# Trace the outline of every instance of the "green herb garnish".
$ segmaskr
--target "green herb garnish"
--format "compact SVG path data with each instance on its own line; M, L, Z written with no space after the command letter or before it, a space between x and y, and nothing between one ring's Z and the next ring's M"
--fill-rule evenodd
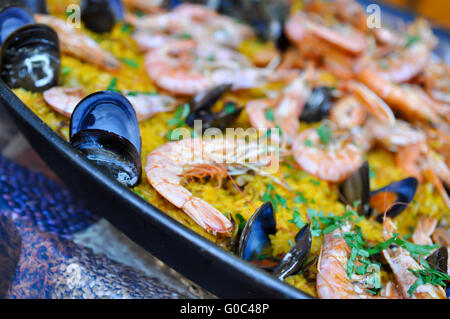
M71 68L66 66L63 66L61 69L62 75L67 75L71 72Z
M318 134L320 139L324 144L328 144L331 142L332 134L331 129L327 126L323 124L320 127L316 128L317 134Z
M123 58L120 60L129 66L133 68L136 68L136 70L139 66L139 64L135 61L131 59L127 58Z
M406 43L404 47L407 48L411 47L414 43L419 42L422 40L420 36L415 35L413 36L409 36Z
M178 127L182 126L184 123L187 116L189 115L190 111L190 105L187 103L186 103L181 106L178 107L175 113L173 118L168 120L167 123L169 125L174 125Z
M113 91L118 92L118 90L116 88L118 80L116 77L113 77L110 82L107 89L109 91Z
M270 108L268 110L267 108L266 115L266 119L272 122L274 122L274 119L273 110L274 109Z

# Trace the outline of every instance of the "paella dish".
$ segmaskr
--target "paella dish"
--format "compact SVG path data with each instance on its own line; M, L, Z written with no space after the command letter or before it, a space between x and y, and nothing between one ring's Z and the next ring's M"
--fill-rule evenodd
M33 1L34 6L7 5L0 10L0 65L2 81L42 120L102 170L154 206L203 237L315 298L448 298L450 231L450 66L434 52L439 43L429 22L420 17L410 23L384 21L382 12L372 11L353 0L260 1L258 7L251 1L218 1L215 8L187 1L173 7L170 1L118 0Z

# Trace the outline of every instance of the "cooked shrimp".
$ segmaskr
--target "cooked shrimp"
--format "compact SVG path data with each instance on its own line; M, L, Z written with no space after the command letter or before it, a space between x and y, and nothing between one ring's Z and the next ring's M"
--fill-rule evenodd
M89 63L91 63L110 71L115 71L119 69L120 63L116 57L102 48L91 38L75 29L72 25L58 18L49 15L37 14L35 16L37 22L49 25L57 32L60 43L61 51L74 56Z
M380 121L391 125L395 125L395 117L392 111L389 106L372 91L361 83L354 81L350 81L347 86L349 90L353 93L362 101L368 112Z
M245 161L250 159L257 160L254 166L268 166L272 159L273 152L265 153L266 149L253 142L241 144L231 139L220 138L210 140L202 139L186 139L175 142L170 142L156 149L148 155L145 169L148 181L158 193L174 205L182 210L204 229L214 234L231 235L232 223L221 212L205 201L192 195L181 183L183 178L191 176L203 177L207 175L220 178L227 177L227 170L232 170L241 167L245 167Z
M355 172L361 165L363 161L363 152L352 140L352 136L339 136L339 134L333 134L331 141L321 142L321 138L316 129L307 129L298 135L293 142L292 149L295 160L300 167L307 172L325 181L337 182L342 181Z
M347 266L350 255L350 249L344 238L342 237L343 233L351 231L349 225L346 225L341 228L334 231L324 236L324 241L322 245L318 263L318 272L316 282L316 288L319 297L323 299L368 299L377 298L365 290L364 284L359 281L350 279L347 274Z
M164 1L162 0L122 0L126 7L133 8L149 13L153 13L156 11L162 10L160 8Z
M349 129L353 127L363 125L367 117L367 113L365 109L357 98L351 95L341 98L331 109L329 118L333 122L341 129Z
M429 216L423 215L419 220L414 231L412 238L413 242L418 245L433 245L433 241L432 241L431 237L436 228L438 220L434 218Z
M431 52L437 44L437 40L433 34L429 25L424 19L419 19L414 23L409 26L408 34L397 43L389 53L383 52L382 57L375 57L370 66L383 78L395 83L408 82L422 72L426 67L429 61Z
M412 126L412 125L407 122L397 119L394 125L384 123L374 118L369 118L365 124L364 129L367 133L366 135L371 137L375 141L382 145L390 151L396 151L400 148L405 146L414 145L420 142L424 142L426 139L425 133L421 130Z
M407 250L401 247L396 246L394 247L383 250L383 254L396 278L398 284L404 297L409 298L408 289L416 282L417 278L409 269L416 270L423 269L423 267L411 256ZM412 298L417 299L427 298L438 299L446 299L446 295L444 290L442 287L429 284L419 285L413 293ZM395 226L390 218L386 218L383 224L383 236L385 240L387 240L392 237L394 233L398 232Z
M301 46L301 39L309 33L322 40L332 44L339 48L348 52L348 53L357 55L365 51L367 46L364 34L355 29L349 25L336 23L331 27L326 26L324 21L318 16L308 16L303 13L298 13L291 16L286 24L286 32L288 37L295 43Z
M159 113L172 111L176 105L176 100L170 96L160 95L136 94L131 92L125 95L132 105L136 113L138 120L142 121L154 116L155 114ZM73 111L78 104L86 95L85 89L81 88L54 87L43 92L44 100L56 111L66 117L70 118Z
M184 95L193 95L222 84L233 84L233 89L239 89L256 87L264 84L270 81L277 81L292 76L292 72L284 71L273 71L269 69L258 68L252 67L250 61L244 56L235 51L209 43L202 43L192 40L179 40L162 46L162 47L148 52L145 58L145 65L147 72L154 82L160 87L172 93Z
M43 97L47 104L48 104L56 111L69 119L71 116L73 111L77 105L86 95L86 93L84 89L80 87L76 88L54 87L43 92Z
M430 62L424 70L424 81L426 89L429 95L435 100L443 103L450 104L450 66L443 62Z
M377 95L382 98L385 102L395 110L401 112L406 117L412 120L419 120L427 122L438 123L442 122L435 110L435 106L431 103L420 93L421 88L410 85L399 85L385 79L369 68L364 68L357 75L360 81L364 83L369 88Z
M236 22L230 17L218 14L217 12L202 5L190 4L182 4L170 12L150 15L142 17L137 17L129 13L125 14L125 20L136 27L139 31L149 31L159 34L162 32L167 35L168 33L174 36L187 36L199 41L210 41L219 44L236 48L245 39L253 36L252 30L247 26Z
M272 128L277 126L282 130L281 135L289 145L296 135L300 127L299 118L311 90L307 82L306 75L307 74L303 73L293 81L290 85L285 88L281 94L281 96L274 100L266 99L262 99L250 101L246 104L246 109L250 122L253 127L261 129L267 128ZM273 108L273 118L268 118L267 114L268 108Z
M418 143L400 148L396 155L396 165L409 174L415 177L420 181L421 181L425 178L432 182L440 194L447 207L450 208L450 198L442 183L443 182L448 185L450 185L450 171L445 162L439 155L429 148L427 144L423 142Z

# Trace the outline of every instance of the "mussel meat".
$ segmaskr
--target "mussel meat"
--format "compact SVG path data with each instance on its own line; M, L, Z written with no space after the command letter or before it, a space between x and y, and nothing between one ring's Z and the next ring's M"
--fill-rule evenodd
M242 107L238 107L235 102L226 102L223 109L217 112L213 112L211 109L218 100L222 97L224 93L230 90L231 86L231 84L221 85L214 88L209 91L201 93L194 97L190 104L191 108L191 111L186 120L186 124L194 128L194 120L202 120L202 129L203 131L209 128L216 128L223 130L228 127L231 123L239 117L243 109Z
M83 0L81 4L81 19L85 26L89 29L95 32L99 33L110 32L114 26L117 22L123 19L123 13L124 9L121 0Z
M407 208L408 204L412 201L417 190L418 182L416 178L411 177L392 183L380 189L370 192L369 164L366 161L355 173L344 181L339 187L341 193L345 204L353 206L357 203L358 214L368 217L375 215L378 222L382 222L385 212L387 217L394 218Z
M31 11L31 12L36 13L47 14L48 12L47 7L46 0L0 0L0 7L4 8L5 7L11 5L19 5L25 7Z
M322 86L313 89L301 113L300 120L305 122L310 123L318 122L328 117L332 104L332 98L331 89L327 87Z
M273 275L282 280L291 275L295 274L301 270L307 260L311 248L312 240L311 230L309 224L307 224L298 232L295 238L295 244L290 250L282 259L277 266L273 271Z
M10 34L19 28L25 25L30 24L35 22L32 13L26 9L22 7L18 6L9 6L3 8L0 12L0 44L2 44Z
M23 88L30 91L39 92L46 90L54 86L58 83L61 65L60 50L58 37L55 31L47 25L33 23L24 25L13 32L6 38L2 44L0 56L1 67L1 78L12 88Z
M370 193L370 205L372 209L372 214L376 214L376 220L381 223L383 220L383 216L386 211L386 217L394 218L407 208L408 204L412 201L416 192L418 185L417 179L413 177L410 177L393 183Z
M101 91L92 94L84 98L77 106L72 114L70 126L70 141L73 146L79 150L90 160L100 167L104 171L121 183L129 187L133 187L139 183L142 171L142 167L140 154L141 150L141 142L140 131L136 114L130 102L122 95L118 93L110 91Z
M267 258L264 262L260 260L263 254L270 251L270 242L269 235L275 234L276 228L275 216L271 202L266 202L250 217L243 230L239 242L238 255L245 260L253 262L262 268L268 271L281 280L283 280L287 277L296 273L303 269L311 248L312 238L309 224L305 225L296 235L296 242L287 254L279 262L271 261Z

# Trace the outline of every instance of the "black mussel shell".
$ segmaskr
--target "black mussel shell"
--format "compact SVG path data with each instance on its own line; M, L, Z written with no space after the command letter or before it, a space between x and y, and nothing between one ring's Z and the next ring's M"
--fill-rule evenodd
M102 91L90 95L83 99L77 106L72 114L70 126L70 138L71 144L85 154L89 160L94 162L105 170L120 182L130 187L139 183L142 171L140 154L141 148L141 140L138 122L136 114L130 102L122 95L118 93L110 91Z
M371 192L370 197L370 205L373 213L377 214L376 219L380 224L383 220L385 209L387 209L386 214L387 217L394 218L400 214L404 210L405 210L414 197L418 186L418 182L416 178L411 177L392 183L378 190Z
M191 106L191 111L185 122L188 126L194 127L194 120L202 120L202 131L214 127L222 130L228 127L234 120L238 118L243 109L242 107L238 107L234 102L227 102L222 110L218 112L211 111L211 109L214 105L222 96L226 92L230 90L231 86L230 84L224 84L216 87L206 92L203 92L194 97L190 104Z
M311 247L312 241L312 237L309 223L300 230L296 236L296 243L284 257L273 271L273 275L282 280L289 276L297 273L304 266L309 254Z
M305 122L310 123L318 122L328 117L332 104L332 98L331 89L327 87L316 87L311 93L301 113L300 120Z
M114 26L117 22L123 19L123 13L124 11L122 2L119 0L83 0L81 4L81 17L82 21L87 28L95 32L99 33L110 32Z
M46 90L54 86L58 83L61 65L60 52L58 37L55 31L47 25L39 24L29 24L21 27L9 35L7 39L2 44L0 57L1 61L1 78L12 88L23 88L30 91L39 92Z
M370 205L370 186L369 167L368 162L364 162L362 166L352 175L345 180L339 187L339 189L344 199L345 204L349 205L353 207L355 202L358 202L358 212L360 215L369 216L371 212Z
M247 261L250 261L258 258L264 248L270 244L269 235L276 233L276 226L274 210L271 202L267 202L260 206L247 222L242 232L239 243L238 255L243 259Z
M19 5L25 7L34 13L38 13L47 14L48 12L47 7L46 0L0 0L0 7L5 7L9 5Z
M426 261L438 270L443 273L447 274L448 268L448 251L447 247L443 246L440 247L440 248L434 251L431 255L426 258Z
M0 12L0 44L2 44L10 34L19 28L25 25L30 24L35 22L35 21L31 12L24 8L19 6L8 6L3 8Z

